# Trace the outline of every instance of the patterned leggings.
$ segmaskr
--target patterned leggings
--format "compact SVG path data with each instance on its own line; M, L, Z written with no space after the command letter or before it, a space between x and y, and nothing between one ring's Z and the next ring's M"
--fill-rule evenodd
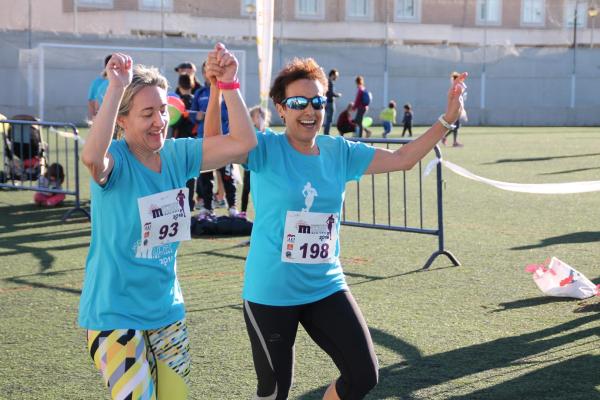
M145 330L121 329L105 331L96 331L88 330L88 349L96 367L102 374L105 383L110 390L112 399L137 400L187 399L190 368L189 341L185 320L181 320L165 327L154 330Z

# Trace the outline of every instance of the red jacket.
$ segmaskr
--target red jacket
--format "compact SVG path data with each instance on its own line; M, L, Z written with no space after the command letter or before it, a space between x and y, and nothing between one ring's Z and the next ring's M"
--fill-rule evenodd
M353 110L356 110L360 108L366 108L369 106L364 105L362 101L363 96L363 92L367 89L365 87L361 86L358 90L354 101Z

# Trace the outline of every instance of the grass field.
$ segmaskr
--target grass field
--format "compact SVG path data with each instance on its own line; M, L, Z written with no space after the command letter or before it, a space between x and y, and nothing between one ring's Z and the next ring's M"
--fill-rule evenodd
M555 255L600 284L600 193L569 195L535 195L506 192L463 179L444 169L444 193L446 246L463 264L453 268L447 259L439 258L427 273L419 269L436 247L435 237L346 227L342 228L342 261L351 288L370 326L380 364L380 382L367 399L533 399L556 400L600 399L600 301L596 298L581 301L543 297L523 267ZM32 204L32 192L0 191L0 399L108 399L108 394L86 351L85 332L76 325L77 310L91 225L79 216L64 223L59 220L70 204L58 209L40 209ZM240 297L246 248L237 246L244 238L205 238L183 243L178 254L178 271L186 301L193 356L192 399L251 399L255 378L241 308ZM444 158L488 178L512 182L539 183L598 180L600 175L600 140L597 128L489 128L467 127L460 130L465 148L442 148ZM326 384L336 377L336 367L302 330L297 338L295 379L290 399L320 399ZM402 213L401 191L393 189L395 211ZM425 200L427 224L435 215L431 200ZM89 199L88 174L83 172L83 199ZM424 182L430 186L435 179L429 176ZM361 190L371 181L365 176ZM355 197L348 195L349 207Z

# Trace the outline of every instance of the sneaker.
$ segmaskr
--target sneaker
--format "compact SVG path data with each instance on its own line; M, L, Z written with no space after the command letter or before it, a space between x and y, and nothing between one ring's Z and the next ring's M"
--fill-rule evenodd
M226 204L225 200L224 199L220 200L214 199L212 205L213 203L213 208L225 208Z
M247 215L246 212L242 211L237 214L237 216L238 218L247 219Z
M464 147L464 145L458 142L454 142L456 143L453 143L453 147Z
M201 207L197 216L197 220L200 221L208 219L211 220L216 218L216 216L212 210L209 210L203 207Z
M239 213L235 207L230 207L228 211L230 217L237 217Z

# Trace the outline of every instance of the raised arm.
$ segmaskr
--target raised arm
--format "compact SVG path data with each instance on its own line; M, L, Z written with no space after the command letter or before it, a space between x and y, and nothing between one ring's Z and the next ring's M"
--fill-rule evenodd
M402 170L409 170L415 166L442 138L448 130L439 120L432 126L425 133L415 140L409 143L404 145L395 151L391 151L386 149L377 148L374 158L364 174L374 174ZM462 95L466 87L464 80L468 77L466 72L460 75L452 84L449 90L448 95L447 111L441 117L448 125L457 120L460 115L463 108L463 100Z
M229 163L242 163L246 161L248 152L256 146L257 142L255 131L240 92L235 86L239 86L237 79L238 60L219 42L209 56L207 62L207 75L214 75L218 82L215 86L219 87L219 82L223 87L221 91L228 109L229 121L229 135L204 136L203 143L203 153L202 170L219 168ZM216 123L220 126L220 116L214 115ZM216 101L220 96L216 93ZM220 113L220 108L217 103L217 108ZM213 118L213 114L206 119ZM213 90L211 86L211 98Z
M108 151L114 133L118 111L123 94L126 88L132 81L132 58L122 53L114 53L106 66L106 70L109 83L103 102L95 118L88 137L83 147L81 158L83 163L89 170L93 178L98 184L103 185L112 170L114 163L112 157Z
M205 116L204 127L204 138L217 136L221 136L223 134L222 130L221 115L221 90L218 86L217 78L215 74L216 53L212 52L208 55L211 63L207 62L206 69L206 76L210 83L210 90L209 99ZM216 72L222 72L220 68Z

